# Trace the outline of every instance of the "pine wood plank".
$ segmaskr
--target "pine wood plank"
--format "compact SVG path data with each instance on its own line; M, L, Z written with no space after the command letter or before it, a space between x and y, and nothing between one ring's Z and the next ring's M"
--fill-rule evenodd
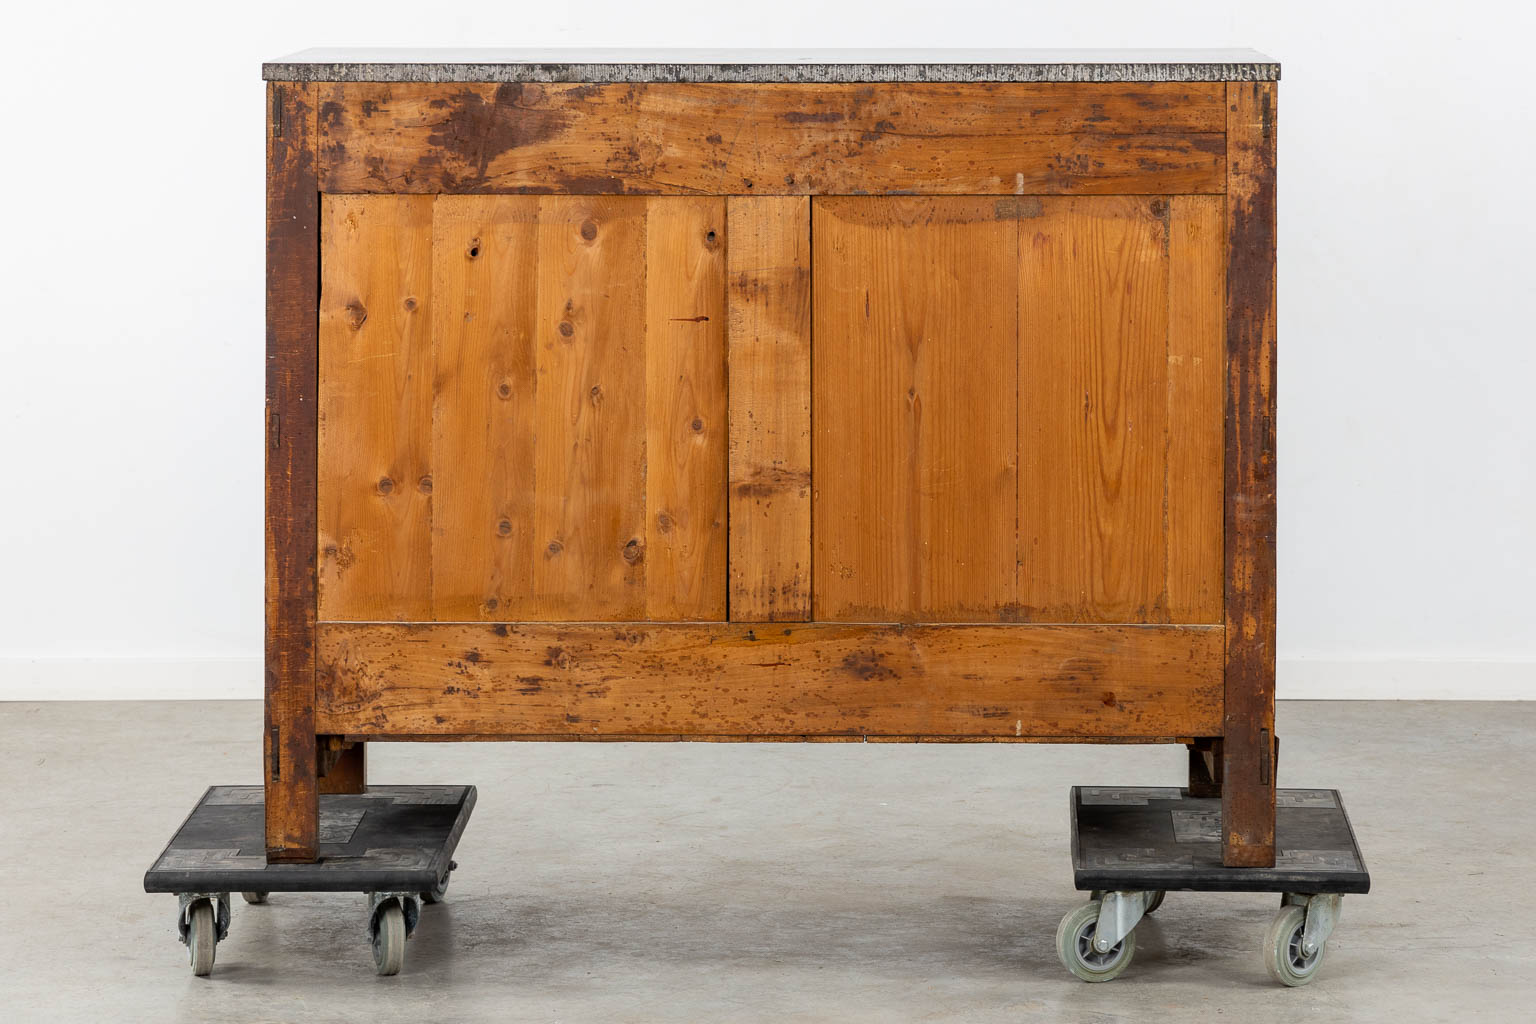
M1043 84L1032 83L728 84L490 84L328 83L322 88L322 186L328 192L541 192L583 194L814 194L915 192L920 194L1219 193L1224 186L1223 91L1217 83Z
M1184 623L1222 623L1222 482L1225 363L1225 217L1222 197L1180 196L1169 200L1169 299L1167 345L1166 507L1165 512L1167 613L1170 621Z
M313 861L318 852L318 799L316 765L314 633L316 620L316 422L320 227L316 158L316 91L313 86L274 81L267 88L266 157L266 338L265 590L265 689L262 776L265 786L265 846L269 861Z
M724 198L680 198L646 201L645 316L646 614L648 618L677 620L724 619L727 611L726 398L726 256L728 241Z
M434 302L432 605L433 618L470 620L534 616L533 567L539 543L534 535L533 511L535 444L536 245L538 234L538 200L477 196L442 196L435 201L433 230Z
M732 197L728 200L729 328L729 614L733 621L805 621L811 612L811 209L807 197Z
M1167 200L1097 197L1040 201L1038 216L1021 222L1019 274L1019 459L1020 601L1030 620L1065 622L1169 622L1165 596L1164 492L1167 437L1167 329L1168 321Z
M990 199L834 197L813 201L814 331L813 607L817 621L990 621L1013 618L1017 595L1015 387L1018 238L1011 205Z
M1223 790L1224 863L1229 866L1272 866L1274 862L1275 762L1274 704L1276 585L1276 86L1272 83L1232 83L1228 87L1227 307L1227 381L1224 473L1225 691Z
M935 626L672 624L338 624L321 626L320 653L324 679L317 718L325 732L351 736L701 736L1170 737L1208 734L1220 724L1222 634L1219 627L1084 626Z
M317 520L320 546L319 613L322 618L419 620L430 617L431 412L432 382L432 196L324 196L322 201Z
M538 199L535 435L534 539L541 547L534 560L533 587L540 619L639 619L645 616L645 424L646 204L614 197L546 197Z

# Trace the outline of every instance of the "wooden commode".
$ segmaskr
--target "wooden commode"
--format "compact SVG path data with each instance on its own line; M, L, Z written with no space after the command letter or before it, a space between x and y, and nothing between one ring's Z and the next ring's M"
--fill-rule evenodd
M361 791L367 742L410 740L745 740L1161 742L1189 745L1191 793L1222 796L1223 861L1233 867L1274 863L1276 64L1253 52L657 53L311 51L268 65L266 849L273 862L316 859L318 794Z

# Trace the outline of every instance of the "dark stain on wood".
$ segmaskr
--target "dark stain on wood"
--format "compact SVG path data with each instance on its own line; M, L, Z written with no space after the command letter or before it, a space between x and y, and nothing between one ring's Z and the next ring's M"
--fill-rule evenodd
M319 188L317 180L315 86L294 83L272 83L268 115L282 125L281 135L267 131L266 226L266 407L269 423L282 423L267 451L266 472L265 720L266 762L273 766L265 781L266 852L269 861L313 861L318 853L318 757L314 719L315 691L317 419L319 240Z
M1275 87L1271 83L1235 83L1228 85L1228 198L1227 347L1228 381L1224 472L1225 688L1222 754L1223 861L1234 868L1274 866L1275 780L1270 768L1273 758L1276 586L1276 351L1275 306L1276 182Z

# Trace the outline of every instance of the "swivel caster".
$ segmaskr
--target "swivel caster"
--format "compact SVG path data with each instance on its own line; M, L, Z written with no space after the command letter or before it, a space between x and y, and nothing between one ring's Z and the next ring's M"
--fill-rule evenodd
M1262 948L1266 969L1274 980L1288 987L1299 987L1311 983L1321 965L1328 938L1337 922L1342 898L1336 895L1305 895L1288 893L1283 896L1281 908L1267 929Z
M1102 905L1101 901L1095 900L1072 910L1061 921L1056 934L1056 945L1059 958L1063 964L1073 975L1086 982L1103 982L1112 980L1120 975L1133 960L1135 949L1134 931L1130 932L1107 950L1100 950L1095 942Z
M217 943L227 936L230 918L228 893L179 893L178 898L178 911L177 924L180 940L187 945L193 976L208 977L213 971Z
M419 919L418 893L389 892L385 893L369 893L369 937L376 973L380 976L393 976L399 973L403 965L405 946Z

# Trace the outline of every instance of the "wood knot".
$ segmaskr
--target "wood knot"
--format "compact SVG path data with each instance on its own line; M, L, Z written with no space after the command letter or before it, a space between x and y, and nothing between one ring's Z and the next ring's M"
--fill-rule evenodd
M367 310L359 300L352 300L345 308L347 322L351 329L355 331L360 330L367 320L368 316Z
M433 487L433 481L431 475L423 475L418 481L418 490L423 494L431 495Z
M511 536L512 530L512 525L509 519L503 518L498 521L496 529L498 534L503 537Z
M418 305L417 300L413 297L407 297L403 304L406 311L411 312L415 311Z
M394 483L392 479L387 476L379 478L376 485L379 495L389 495L394 490Z
M593 241L597 234L597 225L590 219L583 222L580 227L580 234L583 239L587 241Z
M471 240L471 241L466 253L467 258L471 260L477 259L481 251L481 241L478 237Z
M593 385L589 391L590 399L594 406L601 403L603 399L603 392L600 385Z
M558 332L562 337L569 338L573 336L574 330L573 324L568 320L562 320L557 327Z
M701 418L696 417L691 421L690 428L696 433L701 433L703 430L704 424Z
M623 557L626 562L631 565L638 565L643 559L643 547L637 539L632 538L624 547L623 552Z
M668 512L664 511L657 512L656 520L658 531L664 534L670 533L675 522Z
M550 541L546 547L545 558L553 558L559 556L563 551L563 543L556 539Z
M497 387L497 394L501 399L506 400L512 398L513 390L510 381L503 380Z

